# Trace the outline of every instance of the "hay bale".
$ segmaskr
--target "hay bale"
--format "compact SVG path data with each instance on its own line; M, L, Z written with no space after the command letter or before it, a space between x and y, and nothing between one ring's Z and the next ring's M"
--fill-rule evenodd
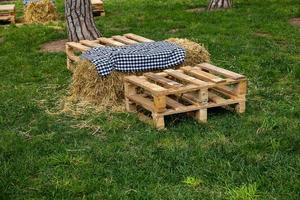
M25 23L44 23L56 20L57 18L57 14L55 6L50 0L42 0L40 1L34 2L30 2L25 8L24 15L24 19Z
M70 95L66 100L66 101L75 103L80 102L87 102L97 107L97 110L108 110L106 109L115 110L124 110L123 103L124 98L123 89L123 77L129 74L117 72L112 72L109 76L103 77L99 76L94 65L86 60L82 60L77 63L73 74L72 81L70 87Z
M183 64L184 65L194 66L194 65L205 62L210 62L210 55L203 45L197 43L187 39L175 38L170 38L166 40L166 41L177 44L186 50L186 54L185 61Z
M64 108L62 108L66 111L70 111L74 114L74 110L81 110L80 112L84 113L84 106L86 106L86 109L90 109L92 104L94 107L93 111L125 111L124 104L123 78L128 75L131 75L127 73L114 72L110 75L105 77L101 77L97 72L96 68L93 64L88 61L81 60L76 64L71 83L69 92L69 96L65 99ZM186 39L171 38L166 41L175 43L186 49L186 57L184 65L190 65L192 66L204 62L209 62L210 58L210 55L206 49L202 46L196 43ZM139 75L143 73L130 73L132 74ZM182 65L175 67L176 69Z

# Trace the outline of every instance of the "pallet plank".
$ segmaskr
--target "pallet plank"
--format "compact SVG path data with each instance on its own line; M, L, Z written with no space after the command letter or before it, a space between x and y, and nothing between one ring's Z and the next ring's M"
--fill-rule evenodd
M169 89L164 92L161 93L167 95L173 95L171 94L178 95L182 94L186 92L190 92L198 90L204 87L202 86L191 84L181 87L177 88L171 88Z
M97 38L97 40L101 43L106 44L104 45L117 46L122 46L126 45L122 43L117 41L110 38L100 37L102 38Z
M0 20L7 21L11 22L11 23L15 24L16 16L16 9L15 4L9 4L5 5L0 5Z
M97 40L81 40L80 43L86 46L91 47L104 47L104 45L99 44Z
M235 100L229 99L222 103L211 103L203 105L192 105L186 106L183 108L177 110L169 109L165 112L160 114L160 115L164 115L164 116L176 114L189 112L191 111L195 111L201 109L219 107L227 106L228 105L240 103L245 101L237 99Z
M104 11L103 1L99 0L91 0L91 1L93 12L98 11Z
M11 19L11 17L9 16L1 16L0 14L0 20L7 21Z
M154 109L154 104L151 100L140 95L130 95L126 96L127 98L136 103L140 105L151 112L152 112L156 109Z
M181 107L186 107L184 105L173 99L169 97L167 97L166 100L167 105L172 108L176 110L181 109L183 108Z
M199 68L192 67L188 66L180 68L184 71L184 72L193 76L200 79L205 81L209 81L215 83L219 83L226 82L226 80L224 79L207 72L203 71Z
M244 79L245 77L245 76L228 70L218 67L208 63L202 63L196 66L199 67L202 69L207 70L213 73L219 74L223 76L237 80L240 79Z
M210 92L208 94L209 100L213 101L213 102L218 104L221 103L225 103L226 101L227 100L223 98L214 93Z
M144 79L140 78L136 76L127 76L129 77L125 77L125 81L131 82L132 83L144 89L154 93L156 94L158 93L167 91L166 89L160 86L150 82Z
M199 106L195 105L191 105L187 106L181 107L176 110L172 109L169 109L165 112L161 114L165 116L170 115L182 113L185 113L193 111L199 110Z
M144 76L151 80L161 84L165 87L168 88L176 88L181 87L184 85L180 83L179 83L167 78L163 77L151 72L147 72L149 73L145 73Z
M123 36L117 35L116 36L112 36L113 39L117 41L128 45L136 44L140 43L139 42L132 40Z
M135 34L129 33L128 34L124 34L124 36L130 39L134 40L138 42L154 42L154 41L149 39Z
M224 95L229 97L230 98L235 99L239 97L231 90L226 86L216 86L213 88L211 89L214 90L222 94L224 94Z
M73 42L67 42L66 44L71 47L82 52L85 51L89 50L91 48L89 47L88 47L79 43Z
M170 75L175 78L187 82L197 85L203 86L207 86L209 85L208 83L195 78L180 72L176 70L170 69L166 70L163 71L165 72L169 75Z
M94 5L100 4L101 6L103 3L103 1L101 0L91 0L91 3Z
M7 5L0 5L0 12L3 11L9 11L13 12L15 9L15 5L13 4L9 4Z

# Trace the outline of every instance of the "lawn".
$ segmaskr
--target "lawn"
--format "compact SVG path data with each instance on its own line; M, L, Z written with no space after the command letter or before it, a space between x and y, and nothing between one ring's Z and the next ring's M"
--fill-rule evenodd
M300 27L291 26L287 21L291 18L300 16L300 0L236 0L234 9L225 11L193 13L186 10L207 5L206 0L110 0L105 2L106 16L97 19L97 26L105 36L131 32L157 40L173 37L184 37L204 44L212 55L212 63L248 76L250 82L246 114L240 115L221 109L209 111L208 124L200 124L189 118L168 122L166 131L158 131L139 121L135 114L119 113L93 113L77 116L53 113L58 106L59 100L66 92L71 79L71 74L66 68L66 57L64 53L41 53L38 48L43 43L67 37L65 27L59 28L49 25L0 26L0 184L0 199L251 199L300 199ZM57 4L61 14L63 11L63 0L58 0Z

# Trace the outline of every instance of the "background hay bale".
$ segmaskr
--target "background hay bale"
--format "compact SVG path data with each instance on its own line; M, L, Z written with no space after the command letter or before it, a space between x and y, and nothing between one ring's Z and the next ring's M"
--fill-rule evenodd
M67 111L81 110L80 112L84 113L84 106L86 106L86 109L90 109L92 104L95 107L94 111L125 111L124 102L123 78L128 75L131 75L127 73L113 72L109 76L103 77L99 76L97 72L96 68L93 64L86 60L82 60L77 63L73 74L72 81L70 86L69 95L64 101L64 110ZM175 43L183 47L186 51L186 57L184 65L190 65L192 66L204 62L210 62L210 56L207 50L202 46L196 43L186 39L171 38L166 41ZM141 75L143 73L132 73L130 74ZM172 67L177 68L181 66Z
M55 6L50 0L40 0L42 1L33 2L29 3L25 8L24 15L24 19L25 23L44 23L56 20L57 18L57 14Z
M186 65L193 66L200 63L206 62L210 62L210 55L203 45L197 43L187 39L175 38L170 38L166 40L166 41L177 44L186 50L186 54L185 61L183 64L183 65L188 66Z

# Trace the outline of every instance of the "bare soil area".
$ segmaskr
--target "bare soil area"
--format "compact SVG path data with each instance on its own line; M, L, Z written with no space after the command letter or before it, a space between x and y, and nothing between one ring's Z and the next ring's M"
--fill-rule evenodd
M65 43L69 40L65 39L61 39L63 40L59 40L46 43L42 45L40 51L45 52L64 52L65 50Z

